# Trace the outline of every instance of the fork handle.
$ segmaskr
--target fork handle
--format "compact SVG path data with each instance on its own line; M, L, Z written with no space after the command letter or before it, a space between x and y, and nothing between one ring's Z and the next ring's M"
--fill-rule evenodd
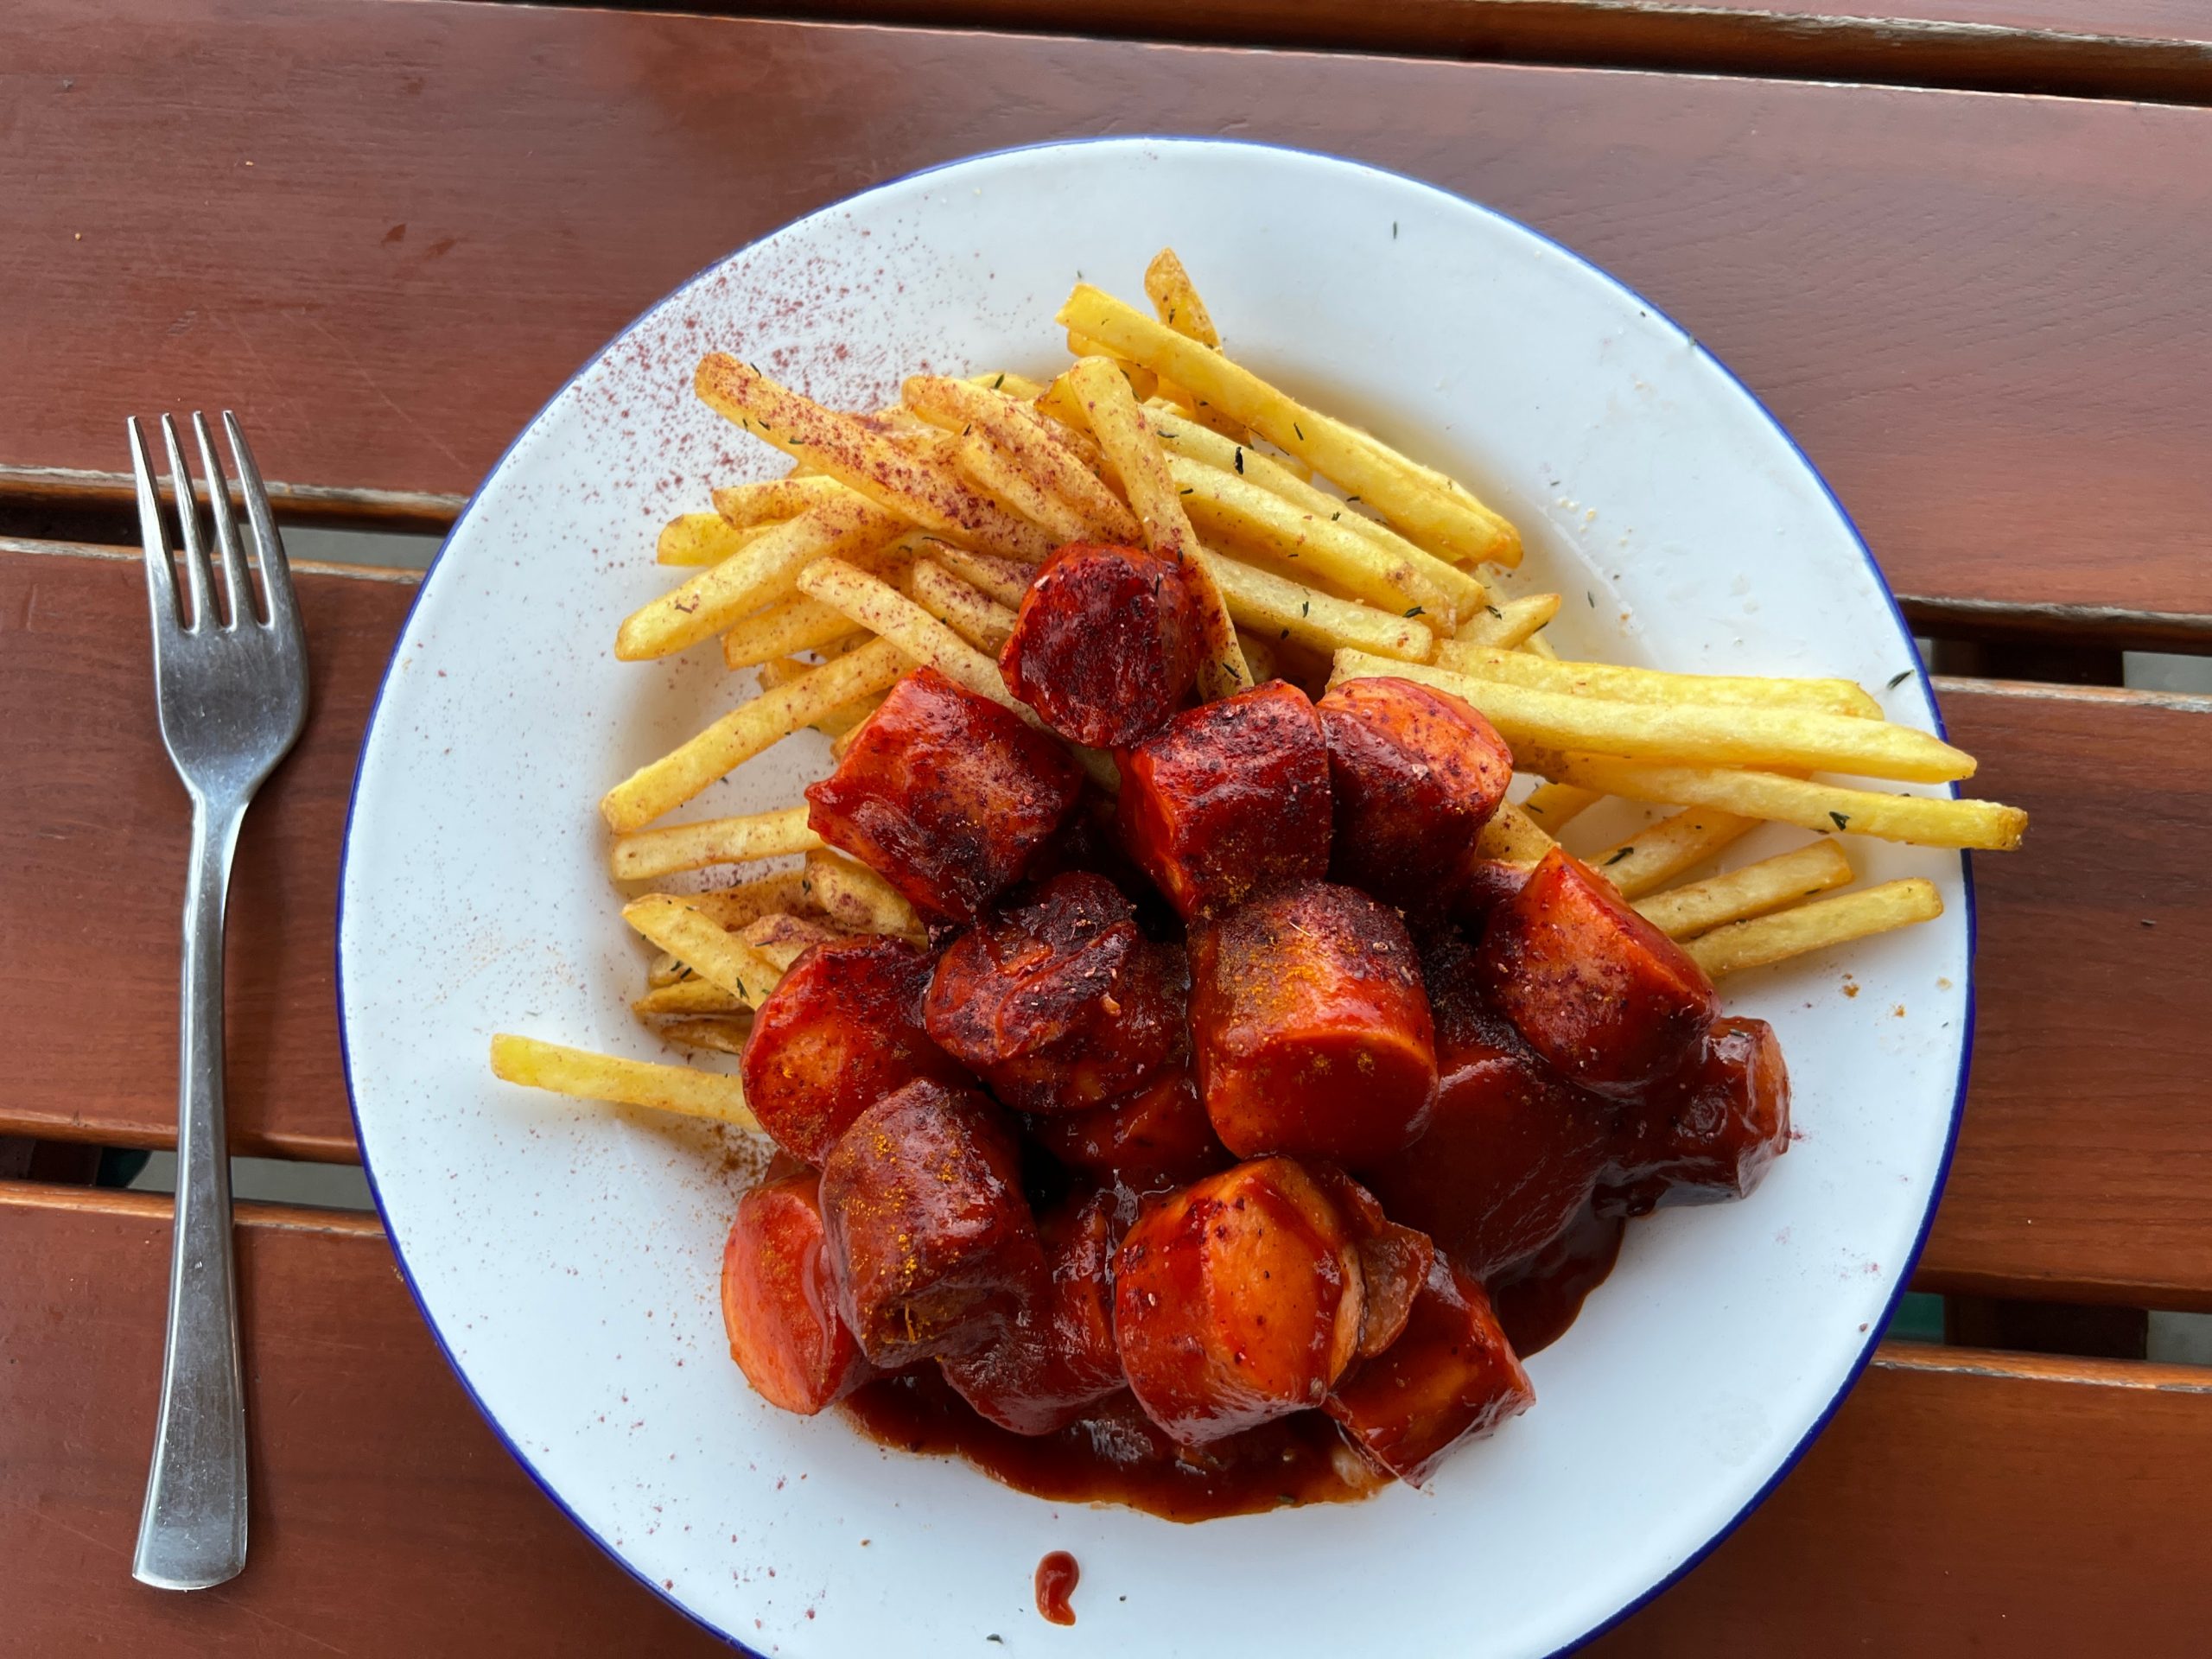
M183 916L178 1158L169 1302L156 1437L132 1570L135 1579L157 1587L183 1590L208 1587L235 1577L245 1567L247 1518L247 1464L241 1366L237 1330L230 1179L224 1096L224 923L229 871L245 804L214 802L194 795L193 842Z

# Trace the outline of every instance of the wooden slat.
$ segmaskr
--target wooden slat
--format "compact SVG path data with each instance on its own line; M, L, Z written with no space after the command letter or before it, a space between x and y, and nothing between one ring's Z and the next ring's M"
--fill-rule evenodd
M905 170L993 146L1096 131L1221 130L1359 155L1484 198L1587 252L1669 308L1764 396L1836 483L1904 592L1934 601L2062 607L2027 613L2039 627L2107 626L2063 607L2102 606L2185 631L2212 613L2212 481L2196 450L2212 422L2212 378L2197 373L2202 272L2212 266L2212 111L1830 86L440 3L290 0L218 10L131 0L95 9L30 0L0 15L0 57L12 74L10 234L0 240L0 466L116 469L124 409L229 404L243 412L270 475L302 485L448 494L467 490L543 398L632 314L726 249L828 200Z
M1977 857L1974 867L1979 912L1978 1021L1969 1110L1923 1270L1926 1287L2212 1309L2212 1114L2207 1111L2212 1039L2204 994L2212 931L2212 697L1947 680L1940 687L1952 739L1983 760L1975 790L2030 809L2033 825L2021 854Z
M148 1589L128 1576L158 1395L170 1227L166 1198L0 1184L0 1343L6 1405L0 1415L0 1577L6 1587L0 1649L16 1654L346 1653L726 1654L729 1651L632 1582L537 1491L467 1401L417 1313L373 1218L243 1205L238 1233L241 1325L246 1351L251 1520L248 1568L230 1585L188 1596Z
M1827 79L2202 104L2212 101L2212 22L2188 0L2139 0L2103 8L2079 0L1910 0L1897 5L1792 10L1749 0L1712 0L1695 5L1627 0L1400 0L1383 7L1340 0L692 0L679 10L711 14L849 19L855 22L1031 29L1045 32Z
M172 1145L175 1123L175 1015L188 803L162 747L156 727L142 568L136 555L0 552L0 774L18 782L0 839L0 1030L7 1033L10 1075L0 1087L0 1130L134 1146ZM340 1071L332 984L338 855L356 755L383 669L415 588L413 579L343 577L303 569L297 582L309 644L311 705L307 731L249 812L234 868L227 931L228 1113L235 1151L348 1161L356 1156Z
M2202 1110L2204 1077L2212 1074L2212 1024L2201 1017L2202 963L2212 958L2212 871L2202 854L2212 817L2212 701L2156 694L1952 680L1941 688L1955 737L1983 760L1977 791L2028 807L2035 823L2023 853L1980 859L1980 1021L1969 1116L1922 1281L1929 1288L2212 1307L2212 1119ZM0 1096L0 1131L152 1146L173 1138L175 957L186 807L154 734L139 569L130 558L0 554L0 773L41 780L0 827L0 1025L16 1037L16 1065ZM308 734L253 810L238 864L231 935L232 1113L237 1151L337 1159L355 1155L338 1062L328 976L336 862L346 791L372 690L410 591L404 580L365 580L327 571L302 575L318 696ZM106 1016L88 1041L86 999L96 986Z
M126 1579L151 1430L166 1262L166 1204L136 1196L0 1185L0 1352L9 1356L8 1410L0 1413L0 1560L9 1563L7 1643L23 1653L212 1651L720 1652L596 1554L500 1450L438 1357L371 1222L248 1209L238 1233L255 1485L252 1550L245 1575L218 1592L179 1597L141 1589ZM1598 1649L1634 1655L2002 1651L2185 1653L2212 1618L2212 1578L2202 1572L2202 1471L2212 1459L2212 1377L2188 1370L1891 1347L1779 1492L1705 1563Z

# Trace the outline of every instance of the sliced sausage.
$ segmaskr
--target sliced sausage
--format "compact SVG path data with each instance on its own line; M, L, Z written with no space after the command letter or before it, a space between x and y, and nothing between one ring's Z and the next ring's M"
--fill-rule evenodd
M815 1414L874 1376L838 1310L816 1171L803 1169L757 1186L743 1196L724 1251L721 1288L722 1310L732 1356L753 1388L773 1406L803 1414Z
M975 1090L918 1080L862 1113L836 1143L823 1169L821 1195L842 1313L871 1362L887 1370L995 1340L1039 1287L1042 1260L1034 1220L1020 1182L1019 1145L1001 1110Z
M1429 945L1421 960L1435 1026L1440 1084L1434 1109L1423 1135L1404 1151L1359 1171L1393 1217L1427 1233L1465 1272L1484 1279L1537 1250L1569 1224L1588 1199L1608 1160L1615 1103L1567 1083L1537 1055L1480 988L1465 939L1449 934Z
M1440 1258L1433 1262L1402 1336L1377 1357L1366 1360L1331 1393L1325 1408L1341 1426L1349 1442L1382 1470L1417 1486L1424 1485L1449 1450L1466 1439L1485 1434L1534 1402L1534 1392L1478 1281Z
M1318 879L1326 874L1330 853L1331 806L1328 753L1313 705L1298 688L1280 681L1179 714L1163 731L1122 755L1119 814L1123 846L1185 919L1222 915L1256 891L1282 881Z
M1361 1333L1363 1292L1356 1241L1336 1207L1308 1173L1292 1160L1271 1157L1239 1165L1157 1201L1141 1214L1122 1243L1115 1265L1115 1324L1122 1365L1138 1402L1166 1433L1184 1445L1201 1445L1294 1411L1319 1405L1352 1357Z
M1572 1081L1618 1096L1678 1071L1696 1055L1717 1012L1712 983L1682 949L1629 906L1610 883L1580 861L1556 848L1548 854L1517 894L1492 911L1480 958L1490 993L1535 1051Z
M825 841L861 860L929 915L964 922L1022 875L1031 858L1066 818L1079 793L1083 775L1061 745L1002 706L965 690L926 666L903 677L859 731L831 776L808 786L809 824Z
M1455 896L1473 859L1475 839L1503 800L1512 777L1512 753L1493 727L1469 704L1448 693L1395 677L1346 681L1316 703L1329 753L1333 811L1332 876L1406 909L1442 909Z
M1427 1123L1437 1091L1437 1065L1432 1020L1412 943L1398 914L1352 888L1308 881L1274 889L1219 921L1194 927L1189 943L1192 975L1191 1023L1200 1086L1211 1119L1223 1142L1241 1157L1281 1152L1335 1159L1355 1166L1388 1157L1414 1141Z
M1756 1019L1729 1018L1715 1021L1696 1065L1624 1108L1609 1168L1599 1189L1599 1209L1608 1213L1640 1215L1662 1204L1704 1202L1744 1197L1755 1186L1772 1160L1787 1151L1790 1136L1789 1077L1778 1040L1770 1025Z
M939 1362L947 1381L981 1416L1014 1433L1027 1435L1048 1434L1077 1420L1087 1407L1122 1387L1123 1378L1113 1331L1109 1267L1117 1242L1115 1195L1103 1191L1058 1207L1038 1219L1046 1262L1043 1290L1027 1303L1016 1322L997 1340Z
M800 956L758 1011L740 1066L748 1105L780 1149L817 1166L849 1124L875 1102L920 1077L950 1084L969 1082L966 1071L928 1036L922 1014L932 965L925 952L906 942L880 935L836 940L811 947Z
M1030 1121L1031 1134L1064 1165L1096 1176L1141 1195L1187 1184L1236 1161L1217 1137L1198 1089L1195 1071L1185 1054L1162 1069L1128 1097L1085 1111L1041 1116Z
M980 1074L1003 1103L1031 1112L1080 1109L1110 1101L1133 1090L1185 1045L1186 975L1180 951L1146 940L1135 924L1134 907L1104 876L1072 871L1052 878L1025 901L994 911L947 947L939 959L925 1002L925 1026L937 1044Z
M1186 574L1179 562L1132 547L1072 543L1052 555L1027 592L999 663L1008 688L1059 734L1078 743L1102 747L1127 747L1160 729L1181 706L1196 678L1200 654L1198 606Z

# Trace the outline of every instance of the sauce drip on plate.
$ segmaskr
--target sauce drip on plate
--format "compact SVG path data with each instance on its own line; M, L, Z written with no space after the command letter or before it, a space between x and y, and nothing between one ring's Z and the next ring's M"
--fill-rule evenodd
M1037 1567L1034 1580L1036 1604L1039 1615L1048 1622L1071 1627L1077 1622L1070 1599L1079 1580L1080 1572L1077 1560L1066 1551L1054 1551L1042 1557Z

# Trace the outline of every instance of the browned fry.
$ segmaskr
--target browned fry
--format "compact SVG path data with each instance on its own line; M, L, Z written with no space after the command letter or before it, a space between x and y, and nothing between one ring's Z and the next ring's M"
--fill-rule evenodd
M779 912L763 916L739 929L739 937L782 972L787 972L799 956L814 945L845 937L839 930L817 919Z

